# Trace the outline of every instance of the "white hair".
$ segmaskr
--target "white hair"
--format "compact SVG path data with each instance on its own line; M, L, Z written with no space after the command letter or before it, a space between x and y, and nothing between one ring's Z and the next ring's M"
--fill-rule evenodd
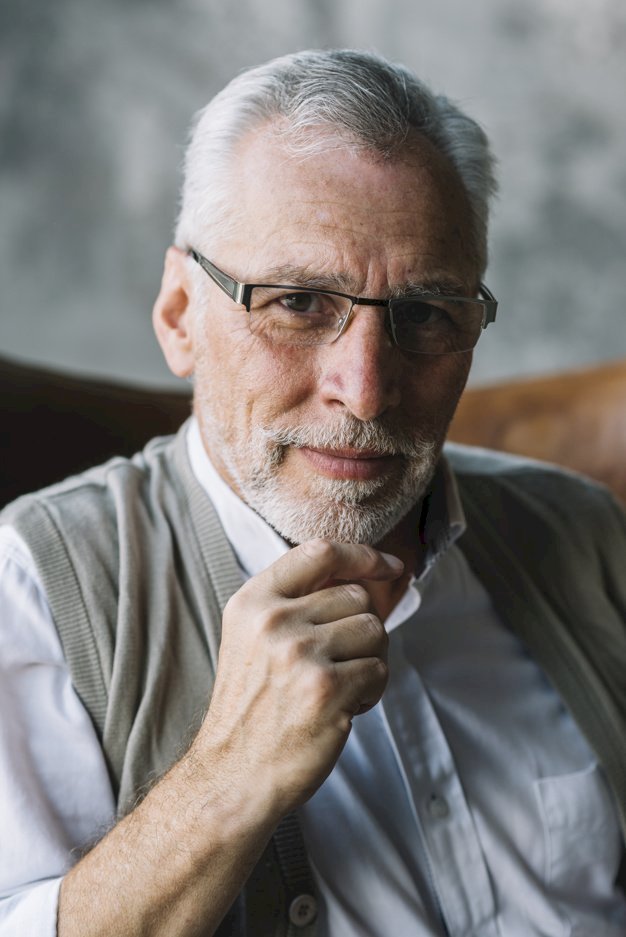
M183 185L175 241L179 247L206 246L222 236L229 223L236 222L236 186L232 176L233 154L238 143L249 132L264 123L281 119L286 128L285 139L290 151L306 155L328 148L328 133L320 134L321 127L329 130L345 144L365 150L390 160L402 153L410 136L416 132L429 140L454 165L466 192L472 213L476 255L482 273L487 263L487 228L490 197L495 193L494 161L483 129L446 97L433 94L413 73L372 53L350 50L305 51L287 55L245 71L234 79L197 114L186 155Z

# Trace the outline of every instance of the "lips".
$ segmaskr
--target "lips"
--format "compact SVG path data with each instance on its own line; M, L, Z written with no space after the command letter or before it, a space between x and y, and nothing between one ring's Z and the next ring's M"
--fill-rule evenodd
M311 463L316 470L332 478L363 480L375 479L388 472L399 457L395 455L384 454L374 450L349 448L331 449L319 449L303 447L297 450Z

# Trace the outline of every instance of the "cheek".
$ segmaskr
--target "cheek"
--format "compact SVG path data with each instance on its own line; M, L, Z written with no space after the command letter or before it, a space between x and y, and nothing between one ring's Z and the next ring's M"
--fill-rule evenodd
M465 353L440 356L439 362L440 374L439 380L443 390L443 394L447 399L456 401L464 389L471 366L473 355L471 351Z
M407 379L405 399L405 410L445 429L454 412L459 398L465 385L472 361L472 352L466 354L426 357L415 363L415 369Z
M317 386L316 373L312 357L302 350L283 346L279 348L262 345L244 363L242 369L242 380L246 382L245 390L250 404L250 417L255 421L267 425L287 420L300 421L305 413L309 411L314 400Z
M312 356L303 353L301 349L271 346L254 337L245 329L232 332L225 343L219 335L204 336L201 350L196 359L196 394L222 423L241 432L253 425L272 423L295 409L305 405L314 393L316 384Z
M224 327L224 320L208 313L199 319L195 337L194 396L196 411L201 413L204 419L220 425L225 436L229 436L235 423L241 421L237 413L245 406L247 382L240 365L241 349L245 342L245 335L242 329L235 329L227 333Z

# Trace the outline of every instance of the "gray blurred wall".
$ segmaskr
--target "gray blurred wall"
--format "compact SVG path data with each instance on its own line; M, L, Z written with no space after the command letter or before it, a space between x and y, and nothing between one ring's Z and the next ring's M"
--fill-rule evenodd
M0 5L0 352L77 371L152 383L171 381L151 332L150 314L175 213L182 150L191 114L241 68L287 51L314 46L352 46L374 49L411 67L436 89L453 97L487 128L500 161L501 193L493 216L488 283L500 300L499 321L486 332L476 356L474 380L481 381L593 363L626 356L626 5L620 0L420 0L154 0L18 0Z

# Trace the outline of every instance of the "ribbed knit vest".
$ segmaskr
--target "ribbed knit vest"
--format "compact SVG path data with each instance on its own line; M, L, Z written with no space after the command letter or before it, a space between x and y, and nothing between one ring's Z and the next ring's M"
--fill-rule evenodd
M155 439L131 460L117 459L7 506L0 519L15 526L30 546L42 580L76 690L91 717L102 746L120 817L126 814L184 752L198 730L209 703L215 675L224 605L244 580L211 502L193 475L186 452L185 425L174 438ZM315 924L294 925L290 908L302 911L302 899L315 891L297 821L292 814L282 822L239 898L219 928L218 937L311 937Z
M232 550L210 501L190 470L184 425L176 437L154 440L131 460L120 458L36 494L21 498L3 511L0 521L13 524L29 545L38 567L76 689L91 717L103 749L121 817L181 755L199 728L210 699L219 648L222 609L243 581ZM446 450L455 472L469 527L459 543L474 571L486 587L503 621L519 635L561 694L604 767L616 799L624 832L626 821L626 522L604 489L537 463L454 446ZM271 844L218 934L244 937L310 936L313 927L298 928L288 917L294 896L313 887L295 826L289 820Z

